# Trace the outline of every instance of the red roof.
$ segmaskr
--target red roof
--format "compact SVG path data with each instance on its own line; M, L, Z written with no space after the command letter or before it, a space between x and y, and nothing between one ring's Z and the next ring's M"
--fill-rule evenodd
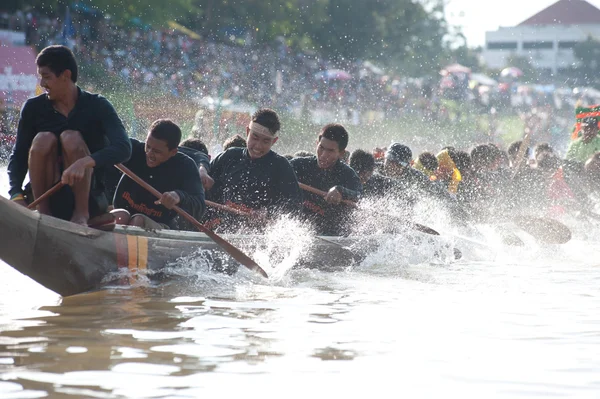
M519 24L518 26L539 25L565 25L588 24L600 24L600 10L591 4L584 0L560 0L553 4Z

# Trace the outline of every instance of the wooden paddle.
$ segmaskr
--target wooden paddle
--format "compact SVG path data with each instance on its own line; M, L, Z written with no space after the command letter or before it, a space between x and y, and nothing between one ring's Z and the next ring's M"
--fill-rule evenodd
M230 213L242 216L246 216L248 217L252 216L252 213L238 209L222 204L221 204L207 200L205 200L206 205L207 205L216 209Z
M411 226L415 229L426 234L435 235L441 235L437 231L427 226L415 223ZM315 194L320 196L324 198L327 194L326 192L307 185L302 183L298 183L301 189ZM358 204L352 201L348 200L342 200L341 202L354 208L358 208ZM394 217L387 214L385 215L389 217Z
M204 201L207 205L219 210L242 216L253 217L252 212L248 212L241 210L222 204L206 200ZM316 239L341 248L349 253L354 257L357 256L350 249L345 246L341 244L324 238L319 236L314 236Z
M44 193L38 198L28 205L28 209L35 209L36 206L41 202L45 200L54 194L61 189L64 185L62 182L58 182L52 187Z
M569 228L559 221L545 217L538 217L523 215L513 217L513 222L520 228L540 241L549 244L563 244L567 242L572 238L572 234Z
M523 164L526 163L525 156L528 148L531 141L531 132L529 128L526 128L523 138L519 147L518 152L515 159L517 163L514 167L514 170L512 175L512 179L515 179Z
M173 209L180 215L190 222L199 230L204 233L236 260L249 269L261 274L263 277L268 278L267 273L255 262L249 257L230 243L209 229L199 222L191 215L176 205ZM147 183L122 164L118 164L114 166L156 197L161 198L162 194Z

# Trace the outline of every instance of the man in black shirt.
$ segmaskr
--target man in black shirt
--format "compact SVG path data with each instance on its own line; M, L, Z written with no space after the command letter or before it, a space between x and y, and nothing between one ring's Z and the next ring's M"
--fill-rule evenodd
M193 138L181 142L177 150L190 157L197 165L205 191L210 189L214 183L208 172L210 169L210 159L207 148L201 140ZM105 171L105 191L109 201L111 206L117 186L122 176L122 172L116 168L110 168ZM138 140L131 138L132 146L139 142ZM194 232L196 228L192 226Z
M145 143L132 139L132 158L124 164L143 180L147 182L163 195L158 201L151 193L126 176L122 177L117 187L113 203L116 208L112 212L117 219L117 223L133 225L148 229L177 228L174 222L176 214L173 210L174 206L179 206L197 219L201 218L205 208L204 192L196 164L191 158L178 151L178 145L181 139L181 130L176 124L167 119L160 119L152 123Z
M350 209L341 200L358 201L362 191L362 185L358 176L353 169L341 161L348 143L349 137L345 128L339 124L327 124L318 136L317 155L309 157L295 158L291 162L299 182L327 193L324 198L311 192L305 192L303 206L304 214L315 226L317 234L324 235L344 235L350 231L348 226Z
M349 159L349 165L358 175L363 186L363 196L366 198L372 197L381 198L394 193L395 185L394 180L375 172L375 168L376 164L374 156L372 154L360 149L357 149L352 152Z
M279 140L277 135L280 128L280 121L275 111L268 109L260 109L252 117L250 124L246 129L247 135L247 148L231 148L221 153L211 161L210 172L215 184L207 194L212 201L245 211L252 214L252 220L243 217L211 210L206 219L209 226L223 230L235 231L249 222L264 226L267 218L279 213L292 214L299 211L302 197L295 174L287 160L270 149Z
M455 202L448 191L442 184L432 181L422 172L411 167L412 157L412 151L408 146L398 143L392 143L386 151L383 167L383 171L386 176L396 181L398 189L409 191L411 195L415 195L417 198L422 196L434 198L446 202L446 201Z
M210 190L214 184L214 180L210 176L210 156L207 148L203 141L197 138L192 138L182 141L178 149L178 150L193 159L198 168L205 191Z
M406 198L409 203L416 204L420 198L428 198L437 200L439 204L446 207L455 221L463 220L463 212L456 199L440 182L432 181L422 172L411 167L412 159L412 151L408 146L398 143L394 143L390 145L385 154L383 169L384 174L395 181L395 191L398 198Z
M67 185L59 192L37 206L42 214L48 214L80 224L87 225L89 218L105 213L108 204L104 192L102 171L104 167L111 167L130 158L131 147L123 125L112 105L104 97L81 90L76 84L78 75L77 65L71 50L63 46L51 46L42 50L36 60L40 82L46 93L28 100L22 108L18 127L16 143L11 154L8 169L11 199L22 205L26 205L22 184L28 169L33 196L32 200L39 197L60 180Z

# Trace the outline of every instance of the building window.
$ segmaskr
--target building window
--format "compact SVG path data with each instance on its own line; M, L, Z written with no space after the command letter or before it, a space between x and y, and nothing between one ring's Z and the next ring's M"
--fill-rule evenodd
M487 44L487 49L490 50L516 50L517 48L517 42L490 42L488 43Z
M561 49L573 49L578 43L579 42L573 41L559 41L558 44L558 48Z
M570 68L558 68L557 70L557 74L568 74L573 72L573 68L572 67Z
M539 42L523 42L523 48L524 50L537 49L553 49L553 42L546 42L543 41Z

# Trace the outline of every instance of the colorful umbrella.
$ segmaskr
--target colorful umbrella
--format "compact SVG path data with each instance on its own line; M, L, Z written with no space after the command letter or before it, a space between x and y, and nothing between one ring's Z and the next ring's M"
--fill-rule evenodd
M471 73L471 69L467 67L460 64L455 63L447 66L440 72L443 75L458 73L469 74Z
M523 71L520 69L516 67L506 67L508 68L504 68L501 72L501 76L504 77L510 77L517 78L523 75Z

